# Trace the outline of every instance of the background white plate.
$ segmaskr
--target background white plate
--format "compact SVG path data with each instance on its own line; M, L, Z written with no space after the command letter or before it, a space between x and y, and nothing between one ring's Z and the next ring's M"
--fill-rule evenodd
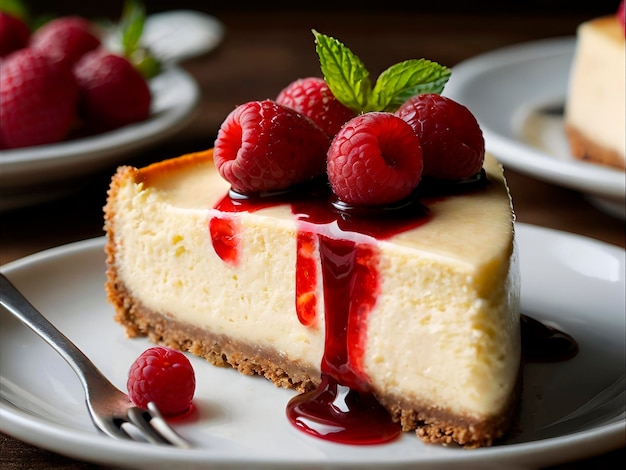
M624 386L625 355L625 252L620 248L562 232L520 224L517 228L523 282L522 299L524 312L543 321L551 321L576 338L580 347L579 356L567 362L550 364L531 364L526 368L521 436L493 448L466 450L422 444L411 432L391 444L376 446L350 446L321 441L297 431L286 421L285 406L295 392L277 388L263 378L243 376L231 369L219 369L191 356L197 377L194 415L172 422L179 432L197 444L196 449L184 450L113 440L98 433L89 420L78 379L62 359L46 344L2 309L0 339L0 430L24 441L74 457L100 463L137 468L276 468L283 466L312 469L337 467L352 468L483 468L487 465L535 468L590 456L624 446L625 413ZM99 238L57 248L2 266L2 271L22 290L40 310L86 353L117 386L124 389L129 365L150 344L144 339L126 340L123 329L112 320L113 309L105 300L103 239Z
M151 115L148 120L94 136L47 145L0 151L0 212L43 201L70 191L80 184L79 176L85 177L96 172L136 151L153 146L178 132L191 120L200 100L200 89L190 75L176 65L183 60L206 53L218 46L224 36L224 27L218 19L204 13L187 10L174 10L147 16L141 41L164 64L164 72L149 81L153 97ZM115 29L104 40L108 48L115 51L121 49Z
M615 216L625 218L626 174L622 171L598 165L574 160L570 152L564 132L562 112L568 86L570 69L576 42L574 36L536 41L508 47L489 52L464 61L453 68L451 79L446 86L444 94L470 108L477 118L485 136L486 148L506 166L545 181L583 192L590 197L590 201Z
M196 83L184 70L173 66L151 80L150 86L153 96L151 115L148 120L133 124L108 132L93 136L46 145L0 151L0 212L42 201L70 191L81 184L79 176L86 177L136 151L156 144L176 133L188 123L199 103L200 92Z

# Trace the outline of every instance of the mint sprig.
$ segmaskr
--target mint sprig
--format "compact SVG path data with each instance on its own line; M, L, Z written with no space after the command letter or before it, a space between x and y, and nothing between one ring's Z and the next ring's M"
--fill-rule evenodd
M132 54L139 47L140 39L142 35L145 21L145 9L143 4L136 0L126 0L123 7L122 16L120 22L120 32L122 45L124 54L128 56Z
M145 7L141 1L137 0L126 0L124 4L122 16L120 22L120 39L124 56L128 58L145 78L152 78L161 72L161 63L151 54L149 50L141 45L141 39L143 32L146 16Z
M27 22L29 17L28 10L26 6L21 0L0 0L0 12L3 12L19 18L23 21Z
M413 59L394 64L380 74L373 88L369 72L359 57L338 40L312 30L315 37L316 51L319 57L322 73L329 88L335 97L343 104L357 113L376 111L393 112L410 97L424 93L441 93L451 74L451 69L426 59Z

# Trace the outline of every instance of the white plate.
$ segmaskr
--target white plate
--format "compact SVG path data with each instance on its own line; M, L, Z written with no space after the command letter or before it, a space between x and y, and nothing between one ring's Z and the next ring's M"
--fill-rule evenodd
M76 458L118 466L149 468L272 468L282 466L305 468L385 468L412 467L470 468L491 465L535 468L598 454L623 446L625 417L624 384L625 356L625 252L621 248L561 232L521 224L517 225L523 283L523 311L541 320L554 322L577 339L581 353L571 361L552 364L530 364L526 370L521 435L504 444L490 448L465 450L423 444L410 432L391 444L376 446L352 446L336 444L313 438L293 428L285 417L285 406L295 392L277 388L264 379L240 375L232 369L216 368L195 357L190 357L197 374L196 415L173 423L180 433L196 443L196 449L182 450L113 440L98 433L92 426L85 407L82 389L73 372L51 348L2 309L0 339L0 430L32 444ZM127 369L135 358L150 345L145 339L126 340L122 328L113 321L113 308L105 301L103 239L94 239L46 251L3 266L2 271L121 388L125 388Z
M87 176L141 149L153 146L178 132L191 120L200 100L200 90L191 76L175 65L181 61L205 53L217 47L224 35L224 27L216 18L199 12L187 10L176 10L150 15L146 19L142 40L165 66L165 71L150 81L150 86L153 96L151 115L148 120L95 136L41 146L0 151L0 212L43 201L69 192L85 181L77 178ZM119 50L118 37L113 31L105 41L110 50Z
M217 18L199 11L189 10L169 10L159 13L151 14L146 18L141 37L142 46L149 48L150 52L163 64L169 65L182 62L186 59L204 54L216 48L223 38L225 31L225 27ZM107 47L112 50L122 51L121 35L118 29L114 25L104 40Z
M153 14L147 17L142 36L142 44L147 45L162 63L178 63L186 59L204 54L215 48L221 41L225 33L225 29L221 22L216 18L198 11L188 10L176 10Z
M468 106L476 116L484 133L487 150L494 154L504 165L537 178L585 193L596 204L613 215L623 218L625 213L626 177L623 171L575 160L571 155L564 132L562 112L568 85L570 69L576 42L574 36L536 41L503 48L474 57L454 67L451 78L443 94Z
M150 86L153 96L151 115L147 120L98 135L46 145L0 151L0 212L43 201L68 192L85 183L83 178L98 171L136 151L154 145L179 131L191 118L199 102L200 94L197 84L185 71L176 67L171 67L150 81Z

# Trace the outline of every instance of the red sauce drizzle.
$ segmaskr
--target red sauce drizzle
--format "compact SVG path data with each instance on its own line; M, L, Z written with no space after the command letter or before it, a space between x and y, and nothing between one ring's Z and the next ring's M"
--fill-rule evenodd
M316 293L317 285L316 281L317 277L317 266L315 256L316 244L315 235L311 232L299 231L297 234L297 257L296 280L295 290L296 292L296 310L300 323L306 326L314 326L317 314L317 298Z
M239 258L235 219L227 214L244 211L253 212L272 205L289 204L297 222L296 293L295 305L299 320L303 325L315 326L319 302L318 295L317 252L321 260L323 303L325 307L325 347L321 364L322 378L320 386L314 391L294 397L287 406L288 419L298 428L310 434L332 441L353 444L371 444L387 442L397 437L401 432L400 426L393 422L387 410L379 404L369 387L369 381L363 369L363 360L367 329L367 317L377 301L380 288L378 271L379 253L375 239L384 239L423 224L428 220L427 209L416 200L406 201L400 207L379 209L362 216L362 209L333 206L327 185L310 185L299 191L262 197L245 197L230 191L215 207L221 213L209 220L209 227L215 250L222 260L231 263Z
M247 198L230 190L215 206L216 210L220 211L220 216L210 217L209 224L209 229L214 249L217 255L225 262L232 265L237 265L239 261L239 255L238 236L239 228L236 219L228 214L247 211L252 212L276 204L269 198Z
M237 235L238 231L236 221L229 217L212 217L209 222L209 227L214 249L218 256L224 261L232 265L237 265L239 260L238 253L239 253Z
M578 344L571 336L561 331L556 328L543 323L526 315L522 314L520 319L521 323L522 339L522 351L525 358L528 362L542 363L562 361L570 359L576 356L578 352Z
M332 441L350 444L373 444L386 442L396 438L401 432L399 425L393 422L387 410L380 405L370 390L362 362L367 328L367 316L375 304L379 292L378 265L378 252L375 246L319 235L324 295L326 336L324 352L321 364L322 382L316 390L294 397L287 405L287 417L297 428L307 433Z
M418 199L436 201L455 193L471 191L486 185L484 173L475 182L461 189L455 184L441 191L440 187L393 207L370 210L348 207L334 201L326 185L312 184L287 193L260 196L243 196L231 191L215 206L221 214L209 220L209 228L215 250L219 257L227 263L236 263L239 258L236 218L224 214L246 211L251 212L279 204L290 204L294 218L298 221L295 302L297 315L302 325L315 326L319 304L315 255L318 250L321 259L323 303L325 307L325 341L321 369L321 382L316 390L293 397L287 405L287 417L295 427L307 433L324 439L347 444L378 444L392 441L402 430L372 393L363 365L364 348L367 335L367 316L375 305L380 289L378 270L379 254L376 242L426 223L431 215ZM522 328L525 335L547 334L533 323L536 328ZM525 343L533 343L534 339L527 339ZM553 351L552 360L558 355Z

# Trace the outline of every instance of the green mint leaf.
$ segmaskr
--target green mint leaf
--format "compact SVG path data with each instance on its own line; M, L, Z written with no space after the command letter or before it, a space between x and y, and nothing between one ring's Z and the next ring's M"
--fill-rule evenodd
M124 6L119 28L121 37L122 53L142 75L144 78L149 79L159 74L162 70L162 65L158 59L152 55L149 50L141 45L141 36L142 36L146 17L144 4L137 0L126 0Z
M145 9L142 3L137 0L126 0L124 6L120 24L121 41L124 55L129 58L138 49L143 30L145 19Z
M413 59L401 62L391 66L380 75L373 89L371 106L377 110L393 112L403 103L414 95L426 93L441 93L451 74L450 69L435 62L424 59Z
M403 103L413 96L425 93L441 93L451 74L450 69L435 62L424 59L407 60L391 66L379 76L373 89L371 83L369 73L360 58L338 40L312 30L315 37L316 49L320 62L322 73L329 88L337 100L357 113L377 111L393 112Z
M343 104L356 112L360 112L366 108L371 90L371 83L368 72L361 60L344 45L335 39L313 30L316 43L316 50L319 57L322 73L329 88L335 97Z
M1 11L16 17L27 23L28 23L29 17L28 9L21 0L0 0L0 11Z
M149 53L148 49L140 47L132 53L129 59L133 65L145 79L150 79L162 72L162 66L161 62Z

